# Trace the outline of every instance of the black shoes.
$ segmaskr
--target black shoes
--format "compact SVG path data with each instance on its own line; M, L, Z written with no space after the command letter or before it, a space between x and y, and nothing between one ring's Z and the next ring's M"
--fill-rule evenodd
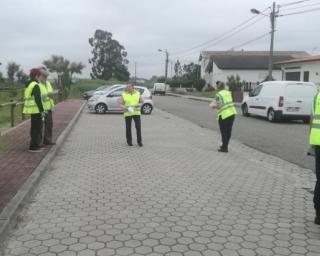
M29 150L27 151L34 153L38 153L43 151L44 149L40 147L36 148L29 148Z
M143 147L143 144L140 142L138 142L139 147Z
M132 146L134 145L130 142L127 142L128 146Z
M220 147L218 150L218 152L228 153L228 149L221 146Z
M318 210L316 210L316 216L314 222L316 225L320 225L320 209Z
M57 144L54 142L48 142L44 143L44 145L51 146Z

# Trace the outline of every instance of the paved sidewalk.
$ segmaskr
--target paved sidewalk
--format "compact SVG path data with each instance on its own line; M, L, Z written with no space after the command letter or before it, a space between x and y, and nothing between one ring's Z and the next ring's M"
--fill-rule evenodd
M309 170L303 169L275 157L267 155L247 147L232 140L230 154L223 154L215 152L220 140L217 133L176 117L170 114L155 110L151 116L143 116L142 120L144 147L128 147L125 143L123 117L116 114L98 115L84 112L52 164L52 169L45 174L33 199L27 204L20 217L20 223L8 238L4 255L44 256L63 255L91 256L124 255L187 255L229 256L236 255L294 255L320 256L320 227L313 224L314 213L311 193L315 180L314 174Z
M34 169L38 166L40 162L48 152L49 148L47 148L41 153L32 153L28 152L28 148L30 139L30 122L27 121L5 134L3 139L5 145L3 150L0 150L0 213L6 205L14 196L22 185L31 174ZM81 100L68 100L57 105L54 111L54 124L53 131L54 141L59 136L79 109L84 102Z

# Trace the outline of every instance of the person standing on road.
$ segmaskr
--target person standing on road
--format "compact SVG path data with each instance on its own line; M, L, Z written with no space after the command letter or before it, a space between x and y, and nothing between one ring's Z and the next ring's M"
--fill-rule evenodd
M233 123L234 123L235 116L237 113L236 109L233 102L232 95L230 91L225 89L224 83L220 82L217 82L217 88L218 92L216 94L215 103L210 103L210 107L214 109L217 109L217 117L219 124L222 141L222 144L218 150L219 152L223 152L227 153L228 151L228 146L231 136Z
M313 197L314 206L316 213L316 215L314 223L318 225L320 225L320 92L318 92L315 97L313 103L311 121L310 123L311 125L309 141L310 145L314 147L315 151L315 160L316 178L316 182L314 192L314 199Z
M139 91L135 90L133 85L132 84L128 84L126 89L126 93L125 91L120 98L119 102L121 106L124 111L125 122L126 126L126 137L127 143L129 146L133 146L132 141L131 124L133 119L135 123L136 132L137 134L137 142L140 147L144 146L143 145L142 143L141 128L141 113L140 109L143 102Z
M39 80L42 79L42 75L40 69L35 68L30 70L30 79L27 83L26 88L24 92L24 101L23 114L31 116L31 126L30 133L31 137L29 149L30 152L42 152L44 148L41 148L42 126L42 119L46 114L45 110L43 106L42 97L45 93L41 88L39 84Z
M44 108L47 112L44 122L44 133L43 144L46 145L55 145L55 144L52 140L52 139L53 117L52 112L54 105L54 100L50 97L53 93L53 89L51 84L47 79L49 75L49 73L46 69L45 67L41 67L40 70L42 75L40 81L40 87L41 85L45 91L46 89L46 93L43 97Z

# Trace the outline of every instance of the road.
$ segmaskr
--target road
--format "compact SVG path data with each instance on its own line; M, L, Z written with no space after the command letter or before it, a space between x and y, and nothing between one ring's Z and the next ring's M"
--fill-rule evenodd
M232 138L237 140L249 146L264 152L278 157L306 168L314 170L314 158L305 155L308 147L308 132L309 126L300 122L291 122L271 123L262 118L256 117L243 117L242 115L238 115L235 122L233 130ZM170 96L156 96L154 98L155 106L158 108L195 123L202 127L219 131L218 124L216 120L216 116L214 111L208 107L208 103L199 101Z

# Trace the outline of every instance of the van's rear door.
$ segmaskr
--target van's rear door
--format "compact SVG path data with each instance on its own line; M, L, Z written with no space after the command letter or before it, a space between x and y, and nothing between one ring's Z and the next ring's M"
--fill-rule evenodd
M288 115L299 115L306 116L310 115L311 111L312 102L317 90L315 86L313 84L307 83L297 82L293 82L288 84L287 84L285 88L285 92L283 96L284 98L283 110L283 114Z

